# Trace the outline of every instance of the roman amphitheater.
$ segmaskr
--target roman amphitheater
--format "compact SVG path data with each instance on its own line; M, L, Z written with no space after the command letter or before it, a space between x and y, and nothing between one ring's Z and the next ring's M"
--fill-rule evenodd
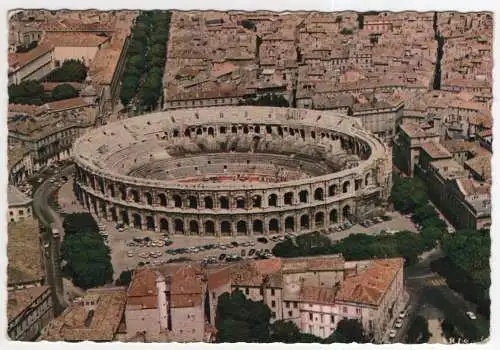
M374 214L384 206L390 191L392 166L390 149L368 132L364 131L355 120L339 113L298 109L262 107L225 107L175 110L151 114L111 123L87 133L75 142L73 151L76 167L76 194L81 203L102 218L147 230L169 232L173 234L227 236L281 233L289 231L302 232L326 230L346 220L360 220Z

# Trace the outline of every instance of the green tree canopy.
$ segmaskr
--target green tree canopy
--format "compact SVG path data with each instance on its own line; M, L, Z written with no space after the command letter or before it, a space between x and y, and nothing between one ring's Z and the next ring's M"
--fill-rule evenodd
M267 342L269 338L269 323L271 316L271 312L267 305L260 301L257 302L247 299L241 291L236 290L230 294L226 292L219 297L217 306L216 315L217 342L221 343L226 342L240 342L255 343Z
M119 278L115 281L115 285L118 286L126 286L128 287L130 283L132 278L133 270L125 270L121 272Z
M74 59L64 61L61 67L57 68L50 73L46 78L47 81L54 82L82 82L86 79L87 75L87 68L81 61Z
M362 325L360 321L356 319L344 319L339 321L337 327L330 337L325 342L338 343L367 343L368 339L365 334Z
M427 193L427 189L424 183L420 180L416 178L399 178L395 175L394 182L391 192L391 199L394 205L394 208L404 214L414 213L418 207L421 207L427 204L429 200Z
M8 87L9 103L20 104L27 104L40 105L45 102L44 95L44 90L43 86L40 82L32 80L22 81L20 84L13 84Z
M76 233L86 232L97 233L99 230L98 226L92 215L88 213L84 212L77 213L73 213L66 215L63 222L63 226L66 236Z
M78 97L79 93L78 90L69 84L62 84L57 86L56 86L52 91L51 95L53 100L57 101L58 100L67 99L71 98Z
M432 335L429 330L427 321L423 316L417 315L409 327L407 334L407 343L414 344L420 344L427 343Z

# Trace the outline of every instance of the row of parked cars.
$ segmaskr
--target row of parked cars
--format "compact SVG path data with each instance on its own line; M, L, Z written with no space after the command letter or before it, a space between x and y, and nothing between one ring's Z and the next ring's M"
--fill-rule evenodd
M388 216L379 216L381 217L376 217L369 219L365 220L359 224L364 227L366 227L364 228L370 227L376 224L381 223L385 221L389 221L392 219Z
M223 253L218 256L209 256L202 259L201 264L203 265L220 263L225 261L226 262L237 261L245 259L266 259L274 257L269 249L255 249L253 248L247 251L243 248L240 254L227 254Z
M404 310L399 313L398 317L394 323L394 325L393 329L391 329L389 333L389 337L390 339L394 339L395 338L397 334L397 330L401 328L403 325L403 321L407 314L407 312L408 311Z
M154 240L147 236L145 237L136 237L132 239L132 241L127 242L127 246L130 247L162 247L171 245L174 242L167 235L163 235L162 238L158 239L159 240Z

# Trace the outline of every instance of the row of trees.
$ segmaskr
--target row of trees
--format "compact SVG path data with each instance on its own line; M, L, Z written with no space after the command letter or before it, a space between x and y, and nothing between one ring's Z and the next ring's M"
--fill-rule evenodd
M106 246L102 237L98 232L99 230L97 224L90 213L73 213L64 217L63 226L65 234L61 250L61 256L66 263L63 269L63 274L72 279L73 283L77 286L84 289L92 288L103 285L112 281L113 273L109 247Z
M162 93L162 84L169 34L171 12L167 11L147 11L142 13L137 17L135 26L132 31L132 35L127 52L127 61L124 75L123 73L120 95L121 102L124 106L128 106L132 102L136 102L141 110L151 110L155 108Z
M291 240L286 240L275 245L272 251L275 256L282 257L290 257L309 256L342 253L346 260L356 260L399 257L404 257L407 265L412 265L418 261L418 257L426 248L424 241L418 234L408 231L401 231L391 235L384 235L374 236L361 233L352 234L334 244L328 237L316 232L300 235L296 237L295 242Z
M328 338L323 339L310 334L302 333L298 327L291 321L276 321L270 325L271 311L268 306L261 301L258 302L247 299L241 291L237 290L230 293L224 293L219 298L216 313L217 342L221 343L230 342L265 343L273 342L294 343L349 343L353 342L362 343L368 342L361 324L356 320L340 320L336 329Z
M53 89L51 93L47 93L42 85L39 81L29 80L21 83L12 85L8 87L9 103L18 104L24 104L39 105L54 101L76 97L79 95L79 91L69 84L60 84Z

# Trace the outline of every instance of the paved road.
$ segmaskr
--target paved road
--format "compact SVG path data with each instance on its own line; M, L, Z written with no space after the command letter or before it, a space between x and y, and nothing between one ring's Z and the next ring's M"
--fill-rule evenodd
M471 341L478 341L489 336L489 321L485 319L480 315L477 315L478 320L470 320L466 315L466 311L475 311L477 306L463 299L463 297L448 287L445 279L430 270L430 262L443 256L442 250L437 249L416 265L406 269L406 283L407 289L410 294L410 308L415 312L409 312L408 319L396 338L394 342L403 342L406 334L407 328L420 309L427 307L431 307L439 310L443 313L445 318L452 320L453 322L464 336Z
M47 283L51 286L54 297L54 304L57 313L63 310L66 305L63 295L63 288L61 275L59 267L58 254L60 247L60 241L53 238L49 229L46 229L42 235L43 243L49 245L44 252L47 277ZM55 190L55 186L47 179L36 190L33 197L33 211L44 227L50 228L52 224L62 233L64 232L62 228L62 221L58 214L49 206L48 201L49 195ZM65 175L67 176L74 171L74 167L70 165L62 169L58 176Z

